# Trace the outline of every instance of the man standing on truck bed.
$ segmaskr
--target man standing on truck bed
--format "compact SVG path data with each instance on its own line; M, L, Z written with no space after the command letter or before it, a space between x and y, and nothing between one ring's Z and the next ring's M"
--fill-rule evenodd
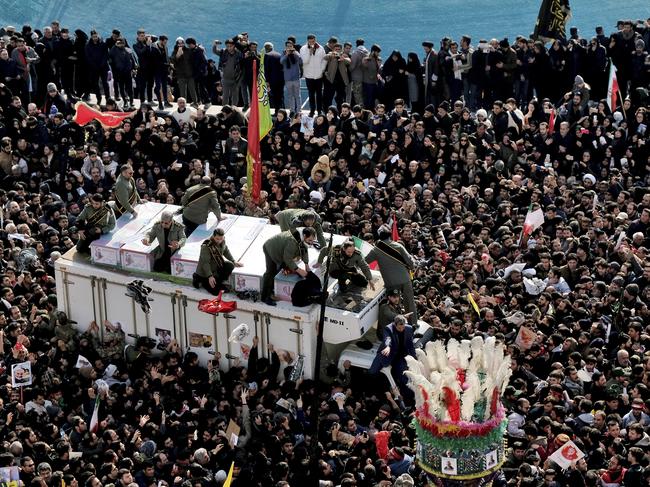
M133 175L133 168L127 164L123 164L120 169L120 174L117 179L114 188L114 195L115 201L113 207L115 214L117 219L125 213L131 213L133 217L138 216L134 206L142 202L138 193Z
M186 230L187 235L190 235L198 226L206 223L210 212L213 212L219 221L223 220L221 209L216 191L211 186L212 182L210 176L203 176L200 183L192 186L185 192L181 200L183 220Z
M151 245L154 239L158 240L158 246L153 253L154 260L153 269L156 272L160 272L171 273L171 258L173 254L185 244L186 237L183 225L173 220L173 214L169 211L163 211L159 221L155 223L147 233L142 243L147 246Z
M293 209L286 209L277 213L275 217L279 225L282 232L293 231L300 227L311 227L315 230L319 246L322 248L326 246L326 242L322 228L320 218L316 212L310 209L291 208Z
M365 260L369 263L377 261L386 288L389 292L395 289L399 290L402 294L407 311L411 313L409 319L411 324L417 324L417 309L415 304L414 295L410 272L415 269L411 256L401 244L391 240L391 229L386 226L382 226L379 230L379 240L376 245L366 256Z
M199 288L201 285L209 292L214 295L218 295L219 291L225 289L224 281L227 281L235 267L242 267L241 263L235 261L225 241L225 233L222 228L218 228L213 231L213 235L202 243L199 259L196 271L193 275L192 283L195 288Z
M286 271L293 272L304 278L310 270L308 263L308 246L313 244L316 234L315 228L305 227L302 231L302 240L298 231L286 231L276 235L267 240L264 244L263 249L266 261L266 271L262 279L262 286L261 297L262 301L271 306L275 306L276 302L271 297L274 286L274 279L278 272L282 269ZM302 260L305 264L305 269L300 269L296 263L298 259Z
M77 218L76 223L79 230L79 239L76 247L78 252L83 253L89 253L89 249L91 242L98 239L101 235L110 232L115 226L116 220L112 209L104 201L104 197L100 194L91 195L90 202L84 208Z
M370 269L359 250L355 248L353 240L347 240L340 245L335 246L332 250L332 260L330 266L329 275L334 278L338 279L340 293L345 293L350 285L365 289L369 285L374 291L374 286ZM321 265L327 254L328 247L323 247L318 258L318 266Z

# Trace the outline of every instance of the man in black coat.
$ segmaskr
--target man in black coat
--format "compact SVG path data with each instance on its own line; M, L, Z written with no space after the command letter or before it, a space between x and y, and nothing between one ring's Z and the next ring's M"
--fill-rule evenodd
M264 45L265 52L263 60L264 60L264 72L266 80L270 93L270 99L271 107L276 110L284 108L283 98L284 90L284 78L282 66L280 59L280 53L274 50L273 44L267 41Z

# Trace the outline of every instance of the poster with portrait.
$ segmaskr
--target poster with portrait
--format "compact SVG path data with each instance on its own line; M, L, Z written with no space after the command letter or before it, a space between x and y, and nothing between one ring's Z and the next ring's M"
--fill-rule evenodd
M571 464L576 462L586 455L577 447L573 441L568 441L552 454L549 458L563 469L569 468Z
M488 470L496 466L497 464L498 454L497 450L493 450L486 454L485 457L485 469Z
M155 328L156 339L157 339L159 345L163 347L167 347L170 343L172 338L170 330L166 329L159 328Z
M441 472L447 475L458 475L457 463L457 459L448 457L441 457Z
M199 333L189 332L189 343L190 347L208 348L212 346L212 336Z
M12 377L12 387L22 387L31 385L33 379L31 369L31 363L28 361L19 363L13 364L11 369Z

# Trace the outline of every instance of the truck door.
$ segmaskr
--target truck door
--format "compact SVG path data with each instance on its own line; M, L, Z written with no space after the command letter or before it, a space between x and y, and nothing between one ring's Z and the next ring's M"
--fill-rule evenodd
M59 310L64 310L69 317L78 323L80 331L85 331L90 323L95 320L100 326L100 330L103 330L102 323L103 319L101 314L100 301L100 280L95 276L89 276L76 273L62 265L58 269L57 279L63 284L56 288L59 290L58 301L58 306ZM86 303L86 306L77 306L78 303Z
M295 316L291 318L275 316L267 312L263 312L261 318L264 340L264 356L269 357L268 344L272 344L275 350L282 359L282 352L289 352L290 356L290 363L296 361L299 357L303 357L304 363L304 377L308 378L312 377L313 371L314 357L310 350L315 350L315 329L312 329L313 324L306 322L299 316ZM284 366L288 364L280 364Z

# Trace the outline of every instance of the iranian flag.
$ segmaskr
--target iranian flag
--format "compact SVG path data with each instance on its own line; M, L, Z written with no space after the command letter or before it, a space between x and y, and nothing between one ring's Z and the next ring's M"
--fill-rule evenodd
M75 105L76 112L73 119L78 125L83 126L95 120L99 121L103 128L115 128L121 125L124 120L133 116L137 111L125 112L102 112L94 108L83 102L77 102Z
M613 113L616 110L618 99L620 95L620 91L617 79L616 72L616 68L613 63L610 62L609 80L608 85L607 98L607 102L610 109Z
M247 184L248 190L254 202L258 203L261 189L261 154L260 143L263 138L268 134L272 127L272 121L270 111L269 95L267 89L263 66L264 60L264 56L260 59L259 77L257 70L257 61L253 59L253 77L247 135L248 139L247 170Z
M355 246L361 253L365 257L373 248L373 246L367 242L357 237L353 237L354 242ZM379 267L377 261L374 261L369 264L370 269L375 270Z
M522 239L523 240L529 236L544 223L544 212L540 209L531 212L532 208L530 206L525 219L523 230Z
M90 422L89 429L91 432L96 433L98 429L99 423L98 415L99 411L99 407L100 401L99 394L97 394L94 409L91 418Z

